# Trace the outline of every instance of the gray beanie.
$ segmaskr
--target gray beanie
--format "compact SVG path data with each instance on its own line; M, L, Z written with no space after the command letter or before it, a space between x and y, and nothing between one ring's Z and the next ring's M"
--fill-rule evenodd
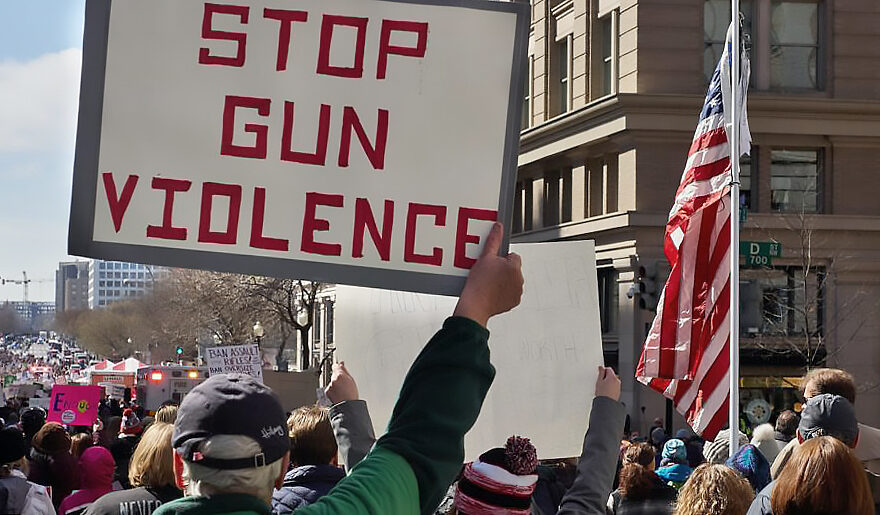
M729 429L724 429L719 432L713 441L704 443L703 454L707 462L715 464L724 464L729 456ZM749 443L748 436L739 431L739 445L743 446Z

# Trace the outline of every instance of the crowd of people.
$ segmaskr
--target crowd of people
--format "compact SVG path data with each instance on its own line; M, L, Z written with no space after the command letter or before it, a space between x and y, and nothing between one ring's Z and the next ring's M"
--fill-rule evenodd
M94 428L47 423L40 409L6 406L6 427L0 431L0 509L2 513L115 515L282 514L460 514L547 515L551 514L800 515L836 514L869 515L880 511L880 432L856 421L854 379L845 370L813 369L803 380L805 402L800 413L782 412L773 426L756 427L751 440L739 433L740 448L730 457L728 429L709 442L686 430L667 436L660 420L647 438L625 433L625 408L620 402L620 381L610 368L600 367L581 456L575 463L540 463L539 452L527 437L515 435L467 463L462 439L475 422L496 372L490 362L488 319L518 305L523 285L518 255L497 256L502 233L496 224L470 274L454 312L416 358L405 379L385 434L377 439L367 407L344 363L337 364L325 392L331 407L306 406L285 414L277 395L249 375L214 375L191 391L179 406L167 405L150 418L133 406L105 405Z

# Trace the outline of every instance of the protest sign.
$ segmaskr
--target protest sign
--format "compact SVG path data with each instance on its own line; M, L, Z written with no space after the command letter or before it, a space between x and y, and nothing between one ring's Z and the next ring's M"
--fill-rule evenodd
M293 4L269 0L202 2L113 0L87 0L80 106L68 250L75 255L457 295L493 220L510 220L514 192L529 19L529 3L476 0L302 0Z
M262 357L258 345L254 344L241 345L205 347L205 359L210 375L233 373L247 374L261 381L263 377L262 370Z
M56 385L52 388L48 410L47 421L71 425L90 425L98 418L98 405L100 400L101 388L97 386L79 385Z
M43 409L48 412L50 399L49 397L36 397L28 399L28 407L38 407Z
M591 406L598 366L603 362L593 241L567 242L511 245L511 250L521 254L525 284L521 305L509 313L495 317L489 323L491 356L497 373L475 426L465 437L466 456L471 460L490 448L502 446L509 435L516 434L531 438L541 459L579 456ZM386 426L407 370L421 349L453 311L456 302L454 298L353 287L338 287L336 301L336 358L344 361L357 382L360 396L368 401L375 430L380 434Z

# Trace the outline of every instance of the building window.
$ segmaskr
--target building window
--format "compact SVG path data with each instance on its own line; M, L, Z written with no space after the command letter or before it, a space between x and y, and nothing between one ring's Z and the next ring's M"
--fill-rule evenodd
M741 288L740 305L741 311L740 328L743 336L767 336L771 337L802 336L818 337L823 335L824 296L825 270L819 267L810 269L809 273L804 274L805 268L789 266L759 269L743 269L741 273Z
M525 179L516 183L513 223L512 232L517 233L532 230L533 226L532 216L533 212L533 196L532 191L533 179Z
M561 114L569 111L570 107L570 45L571 38L567 36L560 41L556 42L554 55L555 59L551 59L551 66L553 66L553 72L551 76L554 78L554 94L553 98L554 106L553 115Z
M105 296L105 290L101 289L100 289L98 293L99 296Z
M571 83L572 71L573 39L575 24L575 12L573 0L564 0L556 3L551 9L551 22L550 33L553 37L548 41L549 53L548 59L549 87L548 107L550 116L555 116L570 111L572 103L572 90Z
M749 35L752 46L750 54L752 79L751 86L760 90L823 90L821 49L823 45L821 34L823 23L823 4L816 0L742 0L740 9L744 17L743 33ZM704 55L704 72L708 83L720 58L730 18L730 2L726 0L706 0L704 7L705 48Z
M533 77L534 67L534 57L529 54L527 61L527 70L524 78L521 129L524 130L531 126L532 120Z
M104 272L99 272L99 278L105 278L106 273Z
M331 344L334 342L334 303L332 300L328 300L324 303L326 315L325 333L326 339L326 343Z
M609 15L600 20L602 41L602 76L601 95L604 96L614 93L612 86L612 79L614 72L613 62L614 58L614 48L613 44L615 31L614 30L613 16Z
M727 0L706 0L704 7L704 76L708 84L721 57L727 32L731 18L730 14L731 2ZM750 0L743 0L740 4L740 11L745 17L743 32L747 34L751 34L752 9Z
M617 332L618 299L617 280L617 274L613 268L598 268L597 272L599 296L600 321L602 334L611 334Z
M752 147L750 154L742 156L740 160L740 207L748 210L753 211L757 205L753 199L752 185L755 175L753 168L757 164L752 160L752 156L758 156L758 151L756 147Z
M103 262L99 262L99 269L105 269L106 265L107 264Z
M770 46L769 51L770 87L774 89L819 89L818 73L819 59L819 5L815 2L789 1L774 1L770 5Z
M99 287L104 287L105 285L105 281L99 281Z
M771 154L771 207L773 211L801 213L815 213L820 211L818 190L821 149L772 149Z

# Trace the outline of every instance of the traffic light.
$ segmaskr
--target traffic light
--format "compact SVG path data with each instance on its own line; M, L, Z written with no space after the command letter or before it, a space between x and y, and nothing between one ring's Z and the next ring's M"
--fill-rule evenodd
M182 356L183 352L183 348L181 346L177 346L179 347L176 347L176 354L179 359Z
M658 302L657 273L656 261L640 264L638 271L638 282L639 308L651 311L656 311Z

